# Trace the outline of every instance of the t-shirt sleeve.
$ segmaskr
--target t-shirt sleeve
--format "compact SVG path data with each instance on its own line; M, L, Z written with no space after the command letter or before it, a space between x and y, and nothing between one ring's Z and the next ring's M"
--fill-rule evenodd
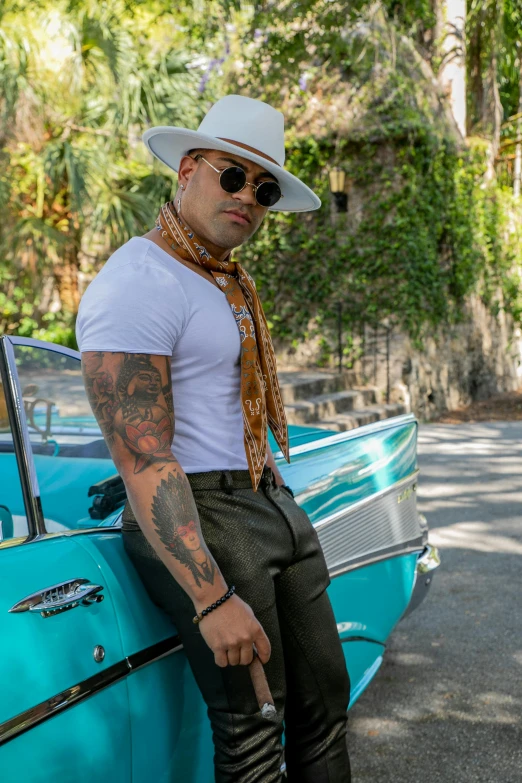
M80 352L95 351L141 353L156 355L172 355L174 347L184 329L188 314L188 304L182 286L176 277L163 268L150 263L129 263L117 268L103 271L91 282L81 300L76 326L76 336Z

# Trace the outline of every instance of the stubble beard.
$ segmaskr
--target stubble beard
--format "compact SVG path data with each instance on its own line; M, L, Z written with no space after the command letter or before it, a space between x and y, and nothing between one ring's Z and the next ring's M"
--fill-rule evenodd
M193 231L199 236L203 244L210 243L224 250L232 250L240 246L250 239L257 230L259 226L251 214L247 213L253 222L243 225L231 222L227 225L228 218L224 217L224 212L235 208L240 209L239 205L235 206L230 200L219 202L214 205L212 210L205 219L191 217L192 211L189 205L184 205L182 199L181 204L181 213L182 217ZM195 197L198 198L199 192Z
M217 211L212 221L212 225L214 237L211 241L216 245L225 249L231 250L240 246L250 239L257 229L253 222L249 224L242 225L231 221L229 223L229 218L223 217L225 210ZM226 209L230 209L229 205Z

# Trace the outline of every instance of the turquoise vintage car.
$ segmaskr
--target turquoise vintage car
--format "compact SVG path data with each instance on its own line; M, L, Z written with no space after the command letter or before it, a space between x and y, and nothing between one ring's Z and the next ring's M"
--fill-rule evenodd
M210 783L213 779L213 747L206 711L172 622L149 598L123 548L119 526L125 493L84 393L78 352L29 339L2 337L0 341L0 672L0 778L3 783L162 783ZM379 669L389 636L401 618L423 599L439 561L436 550L427 543L427 524L416 508L417 467L416 452L417 423L410 414L344 433L297 427L291 427L291 465L280 460L281 470L318 532L333 579L329 588L352 685L351 705L356 701Z

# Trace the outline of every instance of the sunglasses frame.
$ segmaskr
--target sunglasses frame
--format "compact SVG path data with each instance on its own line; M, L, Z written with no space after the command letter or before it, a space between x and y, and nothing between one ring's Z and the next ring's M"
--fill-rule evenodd
M279 183L272 180L267 180L258 185L246 181L246 172L239 166L229 166L224 169L218 169L212 164L201 154L197 154L193 159L197 161L200 159L204 160L219 176L220 184L224 192L231 193L221 185L221 176L227 171L231 169L240 169L245 175L245 183L238 191L231 191L234 193L241 192L249 184L253 189L257 204L266 209L271 208L259 203L257 196L257 189L268 182L272 182L279 187ZM279 198L275 203L269 206L274 206L285 196L281 193Z

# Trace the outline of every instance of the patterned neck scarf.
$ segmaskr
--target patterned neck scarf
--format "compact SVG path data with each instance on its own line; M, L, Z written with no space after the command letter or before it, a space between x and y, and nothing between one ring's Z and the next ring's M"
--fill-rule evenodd
M277 376L275 354L266 321L253 279L240 264L231 261L229 255L224 261L218 261L209 253L195 234L180 217L178 199L178 212L171 201L163 206L156 221L156 225L162 236L181 258L195 263L210 272L228 300L240 334L241 344L241 394L244 429L245 450L254 489L257 490L265 462L267 447L267 429L269 425L277 442L287 461L289 461L289 449L286 417Z

